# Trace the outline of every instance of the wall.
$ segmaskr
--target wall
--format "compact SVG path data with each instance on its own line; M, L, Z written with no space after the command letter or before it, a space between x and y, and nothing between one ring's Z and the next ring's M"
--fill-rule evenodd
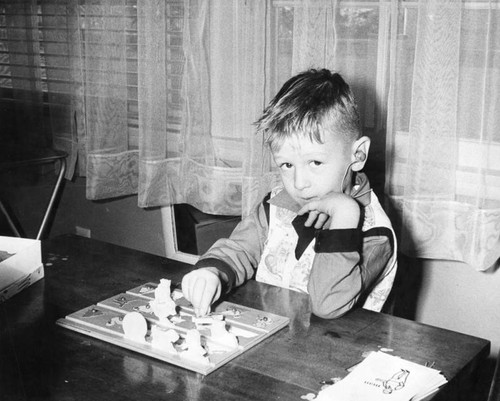
M400 266L398 281L398 303L394 314L427 324L444 328L487 339L492 342L491 357L498 355L500 344L500 271L492 269L486 272L475 271L471 266L461 263L452 261L415 259L402 256L399 261Z

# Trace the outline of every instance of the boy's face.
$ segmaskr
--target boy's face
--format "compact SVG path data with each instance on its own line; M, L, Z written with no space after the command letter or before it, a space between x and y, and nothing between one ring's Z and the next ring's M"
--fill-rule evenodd
M351 160L350 147L343 142L330 135L326 135L321 144L305 136L295 135L286 139L278 150L273 152L274 160L279 168L284 188L293 199L301 206L316 198L320 198L331 192L341 192L342 180Z

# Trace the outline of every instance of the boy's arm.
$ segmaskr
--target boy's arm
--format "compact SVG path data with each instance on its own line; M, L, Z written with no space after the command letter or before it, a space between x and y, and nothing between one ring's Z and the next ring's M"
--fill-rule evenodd
M196 264L196 267L207 267L216 268L219 272L225 288L225 292L230 291L234 286L238 286L242 284L253 276L260 260L268 230L268 223L263 202L258 205L255 211L240 222L233 231L229 238L225 239L219 239L200 259Z
M393 248L389 237L382 235L370 235L369 231L365 233L358 229L347 229L345 230L322 230L317 238L315 248L316 253L308 284L308 291L310 295L313 313L320 317L329 319L339 317L351 309L362 295L364 291L369 290L382 272L392 256Z

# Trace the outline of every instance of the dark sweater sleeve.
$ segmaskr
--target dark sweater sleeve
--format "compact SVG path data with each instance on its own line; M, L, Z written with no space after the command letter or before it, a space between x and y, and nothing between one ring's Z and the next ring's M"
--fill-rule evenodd
M313 313L323 318L333 318L340 317L352 308L363 295L365 291L368 291L382 272L392 256L393 248L389 237L383 233L379 235L368 235L357 229L346 229L344 230L325 230L318 236L315 248L316 254L311 271L308 286Z

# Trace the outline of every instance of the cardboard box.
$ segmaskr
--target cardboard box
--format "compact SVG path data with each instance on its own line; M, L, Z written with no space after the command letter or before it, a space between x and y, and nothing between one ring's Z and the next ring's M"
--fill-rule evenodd
M198 255L203 255L218 238L227 238L232 232L241 219L239 216L223 216L206 214L191 206L186 204L174 205L178 249L183 252Z
M228 238L241 219L238 217L233 217L233 218L217 220L218 219L211 219L198 222L194 224L197 253L199 255L203 255L219 238Z
M0 263L0 303L1 303L44 277L44 270L41 255L41 242L37 240L13 237L0 236L0 249L2 257Z

